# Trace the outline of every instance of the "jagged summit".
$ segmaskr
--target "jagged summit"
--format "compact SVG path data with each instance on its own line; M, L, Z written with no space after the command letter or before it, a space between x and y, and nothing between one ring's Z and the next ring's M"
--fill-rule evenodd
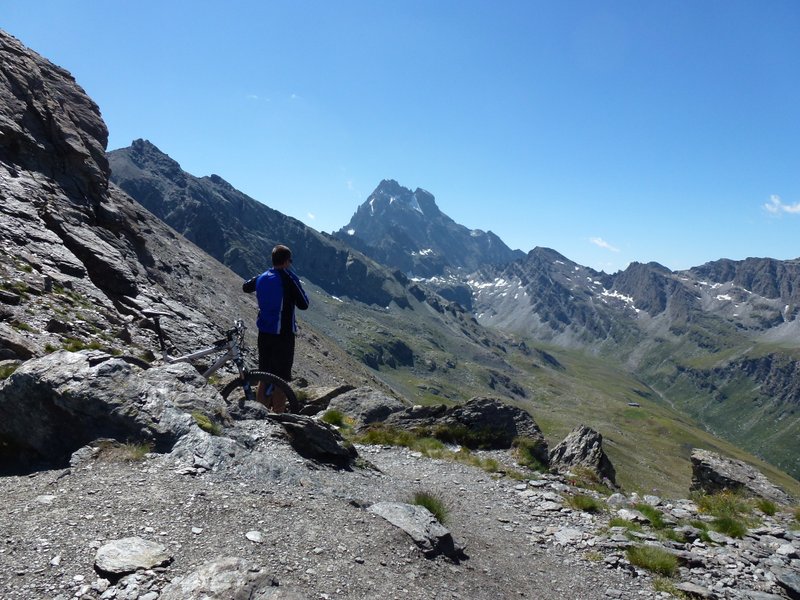
M349 223L334 235L380 262L414 276L425 277L440 275L451 269L475 270L485 265L507 263L522 256L522 252L511 250L495 234L478 229L471 230L455 222L438 208L434 195L420 187L412 191L391 179L384 179L356 212Z
M413 191L400 185L394 180L383 180L369 197L366 202L359 207L357 214L363 211L370 217L380 217L389 215L390 219L392 212L414 211L425 218L441 218L443 215L435 202L434 196L420 187Z

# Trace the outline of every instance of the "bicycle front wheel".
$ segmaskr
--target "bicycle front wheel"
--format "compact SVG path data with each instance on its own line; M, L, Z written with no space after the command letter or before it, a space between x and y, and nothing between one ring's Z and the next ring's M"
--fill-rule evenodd
M263 383L267 392L267 398L269 403L276 390L280 390L286 396L286 412L299 413L301 407L297 398L290 385L283 379L273 374L262 371L250 371L246 376L254 395L257 393L258 386ZM238 377L227 384L223 389L221 393L224 399L230 404L236 403L241 404L245 399L244 382Z

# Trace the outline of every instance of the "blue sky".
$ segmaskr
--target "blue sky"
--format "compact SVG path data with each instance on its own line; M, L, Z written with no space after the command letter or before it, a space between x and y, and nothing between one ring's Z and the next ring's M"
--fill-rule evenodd
M324 232L340 229L384 177L433 193L442 211L467 227L493 231L513 248L551 247L579 263L612 273L635 261L656 261L677 270L717 259L760 256L800 258L800 3L794 0L612 1L281 1L136 0L2 0L0 26L51 61L69 70L99 105L110 132L109 149L127 146L134 138L147 138L196 176L218 174L249 195Z

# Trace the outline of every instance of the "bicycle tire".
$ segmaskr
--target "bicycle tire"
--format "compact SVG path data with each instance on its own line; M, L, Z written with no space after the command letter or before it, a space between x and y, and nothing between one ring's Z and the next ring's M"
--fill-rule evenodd
M246 375L254 393L256 393L259 383L264 382L266 386L273 385L279 389L285 394L287 401L287 412L298 414L300 411L300 404L294 392L288 382L273 374L262 371L251 371ZM228 404L242 402L244 398L244 391L241 379L238 377L226 385L220 393Z

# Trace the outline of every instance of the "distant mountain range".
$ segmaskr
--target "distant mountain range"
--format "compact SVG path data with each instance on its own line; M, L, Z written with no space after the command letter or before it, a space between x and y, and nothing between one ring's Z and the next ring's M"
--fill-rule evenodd
M610 358L643 379L668 402L746 448L767 457L793 473L800 474L800 260L781 261L767 258L751 258L740 261L724 259L676 273L657 263L633 263L623 271L609 275L578 264L550 249L536 248L520 259L498 240L490 245L504 251L490 256L486 249L487 237L475 236L484 245L464 243L464 227L456 226L436 208L428 192L411 192L392 181L384 181L337 236L345 241L348 235L364 253L417 273L429 273L427 285L471 311L482 325ZM448 226L434 227L424 218L427 213ZM442 248L461 248L450 255ZM437 249L425 254L426 243ZM477 263L481 266L470 273L465 272Z

